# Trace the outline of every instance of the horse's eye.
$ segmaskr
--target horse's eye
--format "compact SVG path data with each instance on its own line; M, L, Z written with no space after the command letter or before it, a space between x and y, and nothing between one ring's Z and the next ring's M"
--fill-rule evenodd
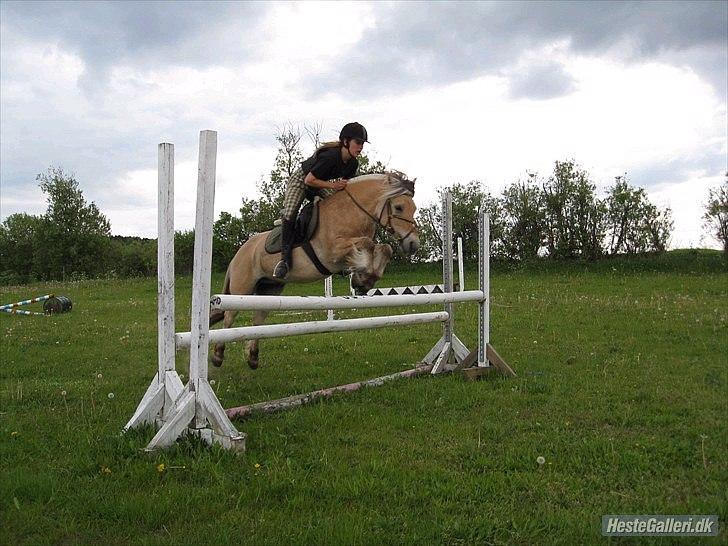
M399 205L396 205L394 208L396 213L402 213L403 211L403 206Z

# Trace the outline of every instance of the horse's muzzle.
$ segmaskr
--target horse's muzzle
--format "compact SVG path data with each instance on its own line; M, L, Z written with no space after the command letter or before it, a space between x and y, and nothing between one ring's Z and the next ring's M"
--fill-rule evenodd
M420 245L419 237L415 233L411 233L401 241L401 248L403 252L410 255L414 254L418 249Z

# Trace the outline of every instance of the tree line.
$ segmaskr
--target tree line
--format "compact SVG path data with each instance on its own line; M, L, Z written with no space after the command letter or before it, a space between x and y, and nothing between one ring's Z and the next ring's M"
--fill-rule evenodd
M481 182L456 183L448 188L452 192L454 235L463 239L463 253L466 260L476 260L478 251L477 212L482 209L490 214L491 256L497 260L559 260L572 259L595 260L607 256L665 251L673 228L670 208L662 209L651 203L644 189L632 185L626 175L617 177L604 196L599 196L590 175L573 160L555 161L553 172L545 177L531 174L506 186L499 195L492 195ZM43 215L13 214L0 224L0 284L13 284L41 280L66 280L75 278L152 276L156 275L156 239L112 236L109 221L94 203L86 201L77 179L58 168L51 168L36 178L47 199L47 210ZM258 180L256 198L243 197L238 214L221 212L213 227L213 269L223 272L239 247L253 234L270 229L280 214L286 182L303 159L300 132L289 128L276 135L278 149L271 172ZM440 230L442 216L441 197L445 188L438 188L438 200L419 208L416 218L420 229L421 247L412 258L395 253L394 260L432 261L441 258L442 246ZM728 255L728 175L722 186L710 190L703 218L705 228L721 243ZM175 232L175 268L180 275L192 271L194 231ZM360 174L384 172L387 166L366 156L360 156ZM397 245L380 229L378 239ZM318 144L318 132L309 132L314 144Z

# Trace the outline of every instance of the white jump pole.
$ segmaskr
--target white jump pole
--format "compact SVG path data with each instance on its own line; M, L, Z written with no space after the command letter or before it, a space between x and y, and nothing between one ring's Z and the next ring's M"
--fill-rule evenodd
M156 423L161 426L169 418L174 406L174 402L183 390L183 385L175 369L175 321L174 312L175 306L174 289L175 285L174 272L174 144L162 143L158 147L158 240L157 244L158 278L158 371L133 415L124 428L125 431L147 423Z
M217 144L217 133L213 131L201 131L200 139L193 275L193 286L189 382L177 398L169 417L162 425L147 447L148 451L171 445L183 433L196 434L209 443L218 443L227 448L243 451L245 447L245 436L233 427L207 379L207 355L209 347L209 306L212 248L212 233Z
M190 382L195 390L199 390L199 382L207 379L207 357L209 350L209 297L211 284L212 236L216 167L217 133L212 131L203 131L200 135L197 198L197 205L195 229L192 306L190 361L189 359Z
M453 370L464 362L470 352L454 332L454 317L452 304L462 301L474 301L470 299L458 299L469 294L478 294L477 301L481 302L485 296L481 291L465 291L453 292L452 204L452 197L450 191L446 190L442 196L442 226L441 231L443 247L443 294L436 294L444 297L445 310L451 318L443 324L443 335L424 358L422 362L433 363L432 374L440 373Z
M481 302L485 295L479 290L461 292L425 294L397 295L392 295L384 297L372 296L339 296L328 298L324 296L276 296L254 295L216 295L212 297L210 307L214 310L232 311L253 310L283 311L298 310L353 309L396 307L415 305L440 305L448 303L473 302Z
M332 276L328 276L325 280L325 288L324 293L326 297L333 297L333 287ZM327 320L334 320L335 318L334 310L329 308L327 311Z
M293 323L261 325L219 329L210 331L209 339L210 343L225 343L255 339L262 339L286 337L318 333L338 332L421 324L432 322L442 322L448 319L447 313L443 312L426 313L345 319L333 321L316 321ZM176 333L176 348L186 348L190 346L191 337L189 332Z
M464 273L464 264L463 253L462 238L458 236L457 241L457 249L458 263L458 283L460 291L464 291L465 287L464 282L465 282Z
M442 237L443 259L443 287L444 293L449 294L453 293L453 263L452 230L452 199L451 192L448 190L443 193L442 202L443 216ZM454 324L454 318L452 302L446 302L443 309L449 314L449 320L443 324L443 334L446 346L452 347L452 340Z
M478 352L477 367L489 367L489 361L487 357L487 346L489 343L489 303L490 299L489 290L489 272L490 246L489 215L481 211L478 216L479 246L479 287L485 296L479 305L479 329Z

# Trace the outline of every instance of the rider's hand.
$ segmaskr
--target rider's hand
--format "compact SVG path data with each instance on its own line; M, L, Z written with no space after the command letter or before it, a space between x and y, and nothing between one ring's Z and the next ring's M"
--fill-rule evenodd
M344 179L339 179L332 182L332 188L336 190L341 190L345 188L348 182Z

